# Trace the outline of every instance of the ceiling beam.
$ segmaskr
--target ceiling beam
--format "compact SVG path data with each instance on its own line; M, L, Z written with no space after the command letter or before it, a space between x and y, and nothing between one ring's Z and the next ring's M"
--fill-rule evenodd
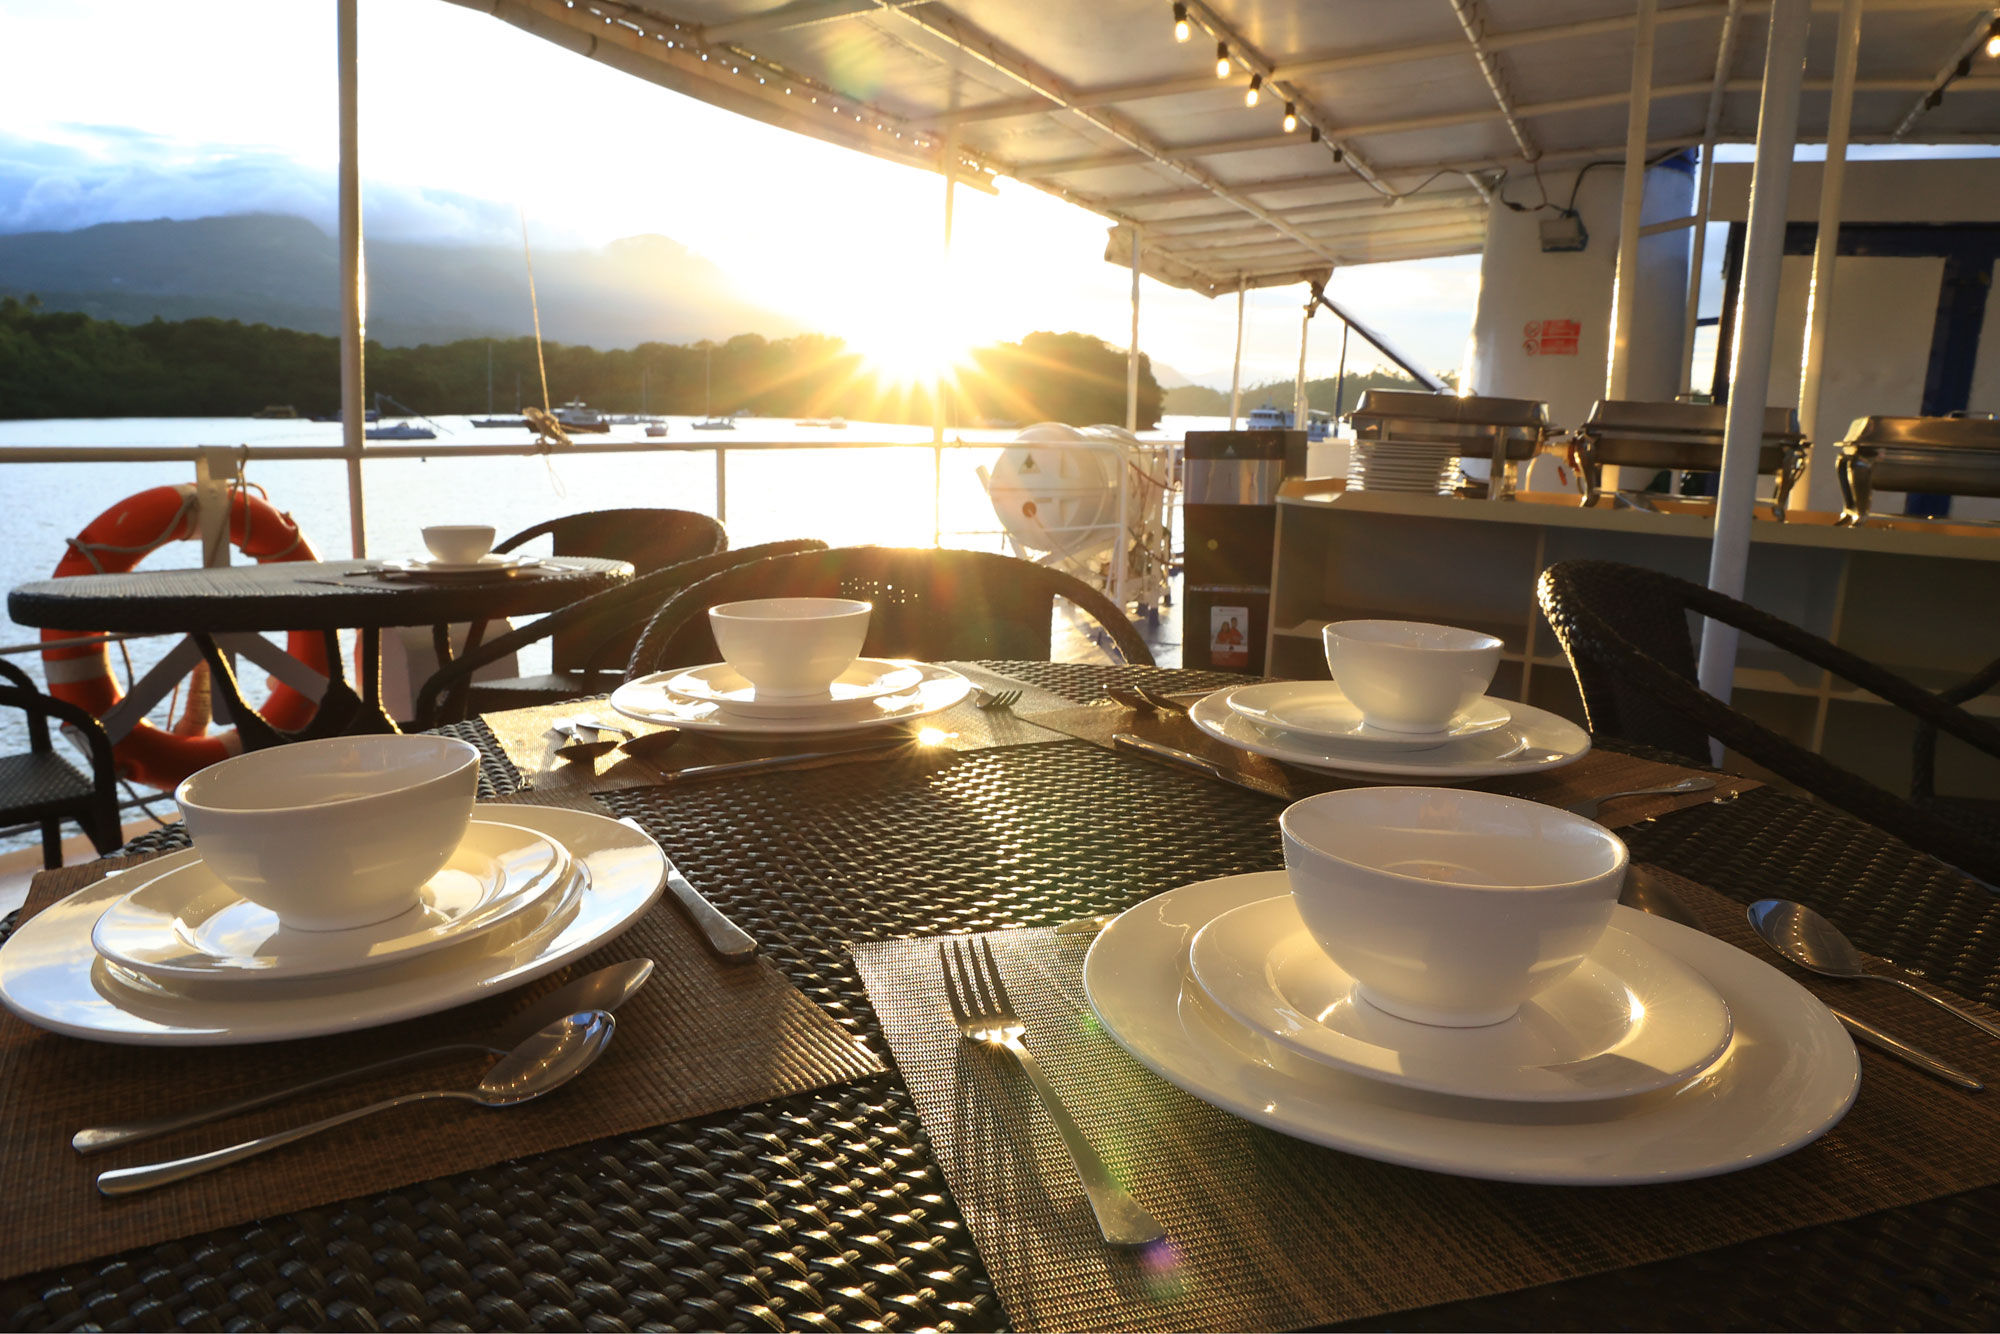
M1309 206L1298 211L1286 211L1281 216L1296 226L1343 219L1386 216L1392 209L1404 215L1414 212L1441 212L1454 209L1486 211L1485 201L1476 191L1465 190L1423 194L1411 197L1398 206L1375 196L1363 200ZM1245 229L1240 216L1232 212L1143 224L1148 237L1246 235L1262 234L1254 229Z
M1379 208L1368 214L1351 214L1310 223L1293 214L1289 219L1318 239L1329 240L1391 226L1399 228L1416 225L1484 226L1489 212L1475 197L1474 206L1450 205L1426 208L1410 204L1394 208ZM1161 237L1150 227L1146 233L1149 242L1156 240L1186 254L1225 249L1270 238L1268 231L1250 230Z
M1513 101L1504 72L1498 65L1498 54L1485 43L1485 6L1481 0L1451 0L1452 6L1469 43L1496 104L1524 158L1532 162L1540 156L1540 151L1515 112Z
M1131 149L1141 161L1158 165L1208 190L1215 197L1231 203L1317 253L1316 245L1294 230L1266 208L1153 139L1131 121L1113 111L1070 106L1071 91L1065 82L1021 53L949 13L934 7L884 10L1042 96ZM1007 173L1031 183L1040 170L1029 163Z
M1911 131L1947 85L1952 84L1960 66L1982 47L1995 20L2000 17L2000 10L1989 9L1980 16L1964 39L1958 44L1918 99L1892 131L1891 140L1900 140ZM1957 83L1957 88L1964 88L1972 81L1964 80ZM1857 92L1864 85L1856 83Z

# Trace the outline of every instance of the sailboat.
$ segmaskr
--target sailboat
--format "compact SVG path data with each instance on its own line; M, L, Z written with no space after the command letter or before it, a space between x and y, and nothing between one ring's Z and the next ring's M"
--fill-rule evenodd
M704 418L691 424L694 430L735 430L735 424L733 418L713 416L711 402L713 345L707 347L707 358L705 362L704 393Z

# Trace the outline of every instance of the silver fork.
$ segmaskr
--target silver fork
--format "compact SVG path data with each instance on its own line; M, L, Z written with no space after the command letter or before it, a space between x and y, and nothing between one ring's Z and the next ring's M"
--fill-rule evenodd
M975 706L981 710L996 711L1007 711L1022 698L1023 691L1016 689L993 691L980 687L975 687Z
M951 1011L963 1036L986 1047L1004 1049L1014 1057L1028 1077L1065 1144L1096 1217L1103 1238L1112 1245L1139 1246L1161 1238L1165 1229L1120 1186L1063 1104L1025 1044L1025 1028L1006 991L989 943L983 940L977 950L954 941L938 949Z

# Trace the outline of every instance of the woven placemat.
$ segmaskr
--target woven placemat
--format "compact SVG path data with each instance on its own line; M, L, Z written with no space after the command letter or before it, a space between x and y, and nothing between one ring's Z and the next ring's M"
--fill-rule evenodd
M1054 1129L1016 1069L962 1043L944 1001L934 939L857 944L853 956L939 1160L1015 1328L1275 1329L1347 1320L1501 1292L1698 1251L2000 1182L2000 1104L1868 1055L1857 1106L1827 1138L1772 1163L1727 1177L1647 1187L1563 1188L1476 1181L1383 1164L1294 1140L1220 1111L1150 1074L1098 1027L1084 1002L1080 974L1089 939L1036 929L989 935L1041 1062L1081 1125L1129 1188L1168 1228L1168 1244L1131 1253L1104 1245ZM2000 1053L1980 1034L1899 991L1850 987L1830 993L1871 1020L1991 1077L2000 1072ZM1655 871L1716 936L1751 948L1742 908L1693 883Z
M8 1146L9 1179L0 1194L0 1277L376 1191L850 1080L884 1069L876 1055L804 997L766 958L733 964L716 961L668 898L622 936L560 972L518 992L419 1020L332 1037L234 1048L148 1048L91 1043L44 1032L0 1012L0 1142ZM91 1184L97 1171L204 1151L404 1091L472 1085L485 1057L404 1070L339 1092L315 1094L226 1122L85 1159L68 1146L76 1129L194 1107L491 1029L532 998L608 962L643 956L658 963L650 983L619 1009L617 1035L606 1055L574 1084L539 1102L502 1112L438 1103L389 1112L242 1164L139 1196L105 1201ZM25 910L30 913L96 880L128 857L38 875Z
M482 715L525 786L537 792L596 792L657 785L666 780L661 771L672 773L691 766L724 763L763 756L835 751L880 739L882 733L793 735L757 740L683 731L680 741L664 752L651 752L648 764L614 751L580 761L548 760L548 728L555 720L594 715L642 734L672 731L618 715L605 700L540 705ZM1014 710L981 710L969 700L912 726L927 748L949 752L1061 741L1064 735L1038 727ZM863 750L856 755L827 761L823 767L868 762L884 752Z
M1575 763L1536 775L1476 781L1468 786L1566 807L1594 796L1667 784L1698 774L1715 779L1714 789L1685 794L1623 798L1605 805L1596 817L1609 827L1634 824L1690 806L1723 799L1760 785L1755 779L1679 766L1611 751L1593 750ZM1135 711L1114 703L1037 711L1035 724L1111 749L1113 735L1123 732L1168 744L1212 760L1280 800L1292 801L1314 793L1356 786L1354 782L1289 765L1239 750L1206 734L1182 715ZM1135 762L1153 762L1134 755Z

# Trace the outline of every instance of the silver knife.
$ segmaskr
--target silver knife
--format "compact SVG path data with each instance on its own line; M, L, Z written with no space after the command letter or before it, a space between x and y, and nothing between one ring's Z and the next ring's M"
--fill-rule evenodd
M889 752L901 748L912 748L909 737L898 735L875 742L836 750L761 757L738 761L692 766L670 771L646 764L669 782L722 777L797 766L852 757L862 759L886 758Z
M1970 1091L1984 1091L1984 1083L1965 1071L1911 1045L1843 1011L1828 1006L1830 1012L1854 1037L1913 1066Z
M1266 797L1284 798L1285 794L1233 771L1216 762L1182 749L1122 732L1112 735L1113 748L1133 751L1167 765L1190 770Z
M739 927L692 886L668 858L666 874L666 887L703 935L712 952L725 959L740 960L751 958L759 951L756 941ZM621 816L618 822L651 839L651 837L635 819Z

